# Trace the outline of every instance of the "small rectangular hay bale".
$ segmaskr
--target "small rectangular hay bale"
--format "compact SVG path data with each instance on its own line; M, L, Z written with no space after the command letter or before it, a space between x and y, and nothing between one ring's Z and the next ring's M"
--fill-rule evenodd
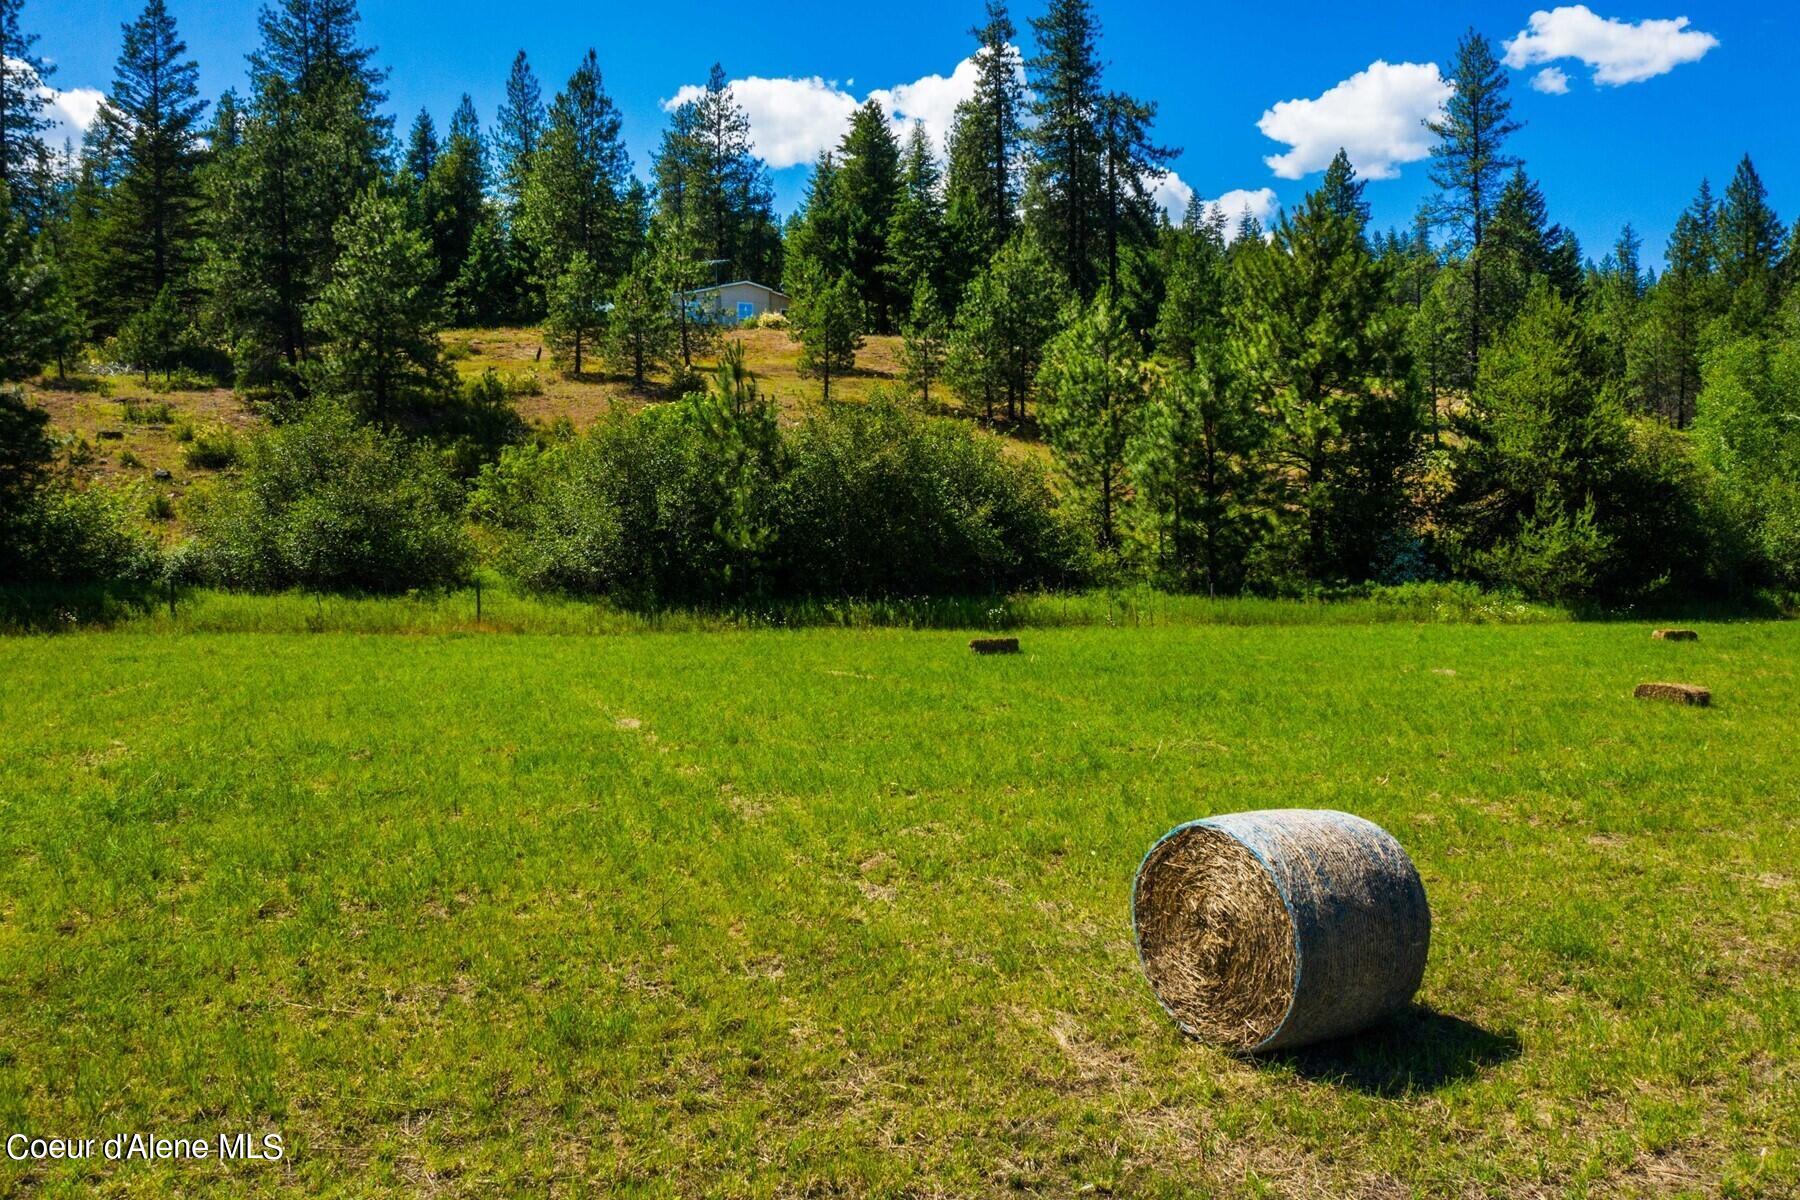
M1020 652L1019 640L1015 637L1003 638L976 638L969 643L970 648L974 653L983 655L1002 654L1016 654Z
M1698 635L1696 631L1689 629L1656 629L1651 635L1653 640L1672 641L1698 641Z
M1662 700L1686 705L1706 707L1710 705L1711 694L1708 689L1696 685L1660 682L1649 682L1637 685L1634 694L1636 698Z

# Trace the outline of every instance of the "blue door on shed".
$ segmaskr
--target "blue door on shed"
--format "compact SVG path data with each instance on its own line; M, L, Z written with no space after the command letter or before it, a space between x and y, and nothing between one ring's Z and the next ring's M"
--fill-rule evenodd
M737 304L737 317L739 321L748 320L755 316L755 306L752 302L746 301L739 301Z

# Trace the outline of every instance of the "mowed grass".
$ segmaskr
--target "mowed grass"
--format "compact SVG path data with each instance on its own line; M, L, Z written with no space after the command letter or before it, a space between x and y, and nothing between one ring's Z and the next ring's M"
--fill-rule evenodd
M1793 1195L1800 1186L1796 889L1800 624L1703 624L1698 645L1653 644L1639 624L1289 626L1024 629L1021 657L974 658L957 632L878 630L661 633L609 636L109 633L0 641L0 1131L50 1135L284 1133L289 1153L279 1164L0 1164L0 1194L68 1195L1395 1196ZM1341 807L1380 822L1404 842L1425 876L1436 926L1420 1008L1380 1031L1270 1062L1241 1061L1178 1037L1140 979L1129 930L1128 887L1143 850L1178 820L1276 805ZM1633 701L1631 687L1652 678L1702 682L1715 691L1707 711Z

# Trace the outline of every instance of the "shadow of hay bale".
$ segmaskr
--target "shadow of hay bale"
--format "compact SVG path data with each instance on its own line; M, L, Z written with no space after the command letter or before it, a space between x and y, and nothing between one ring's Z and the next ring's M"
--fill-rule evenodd
M1303 1078L1342 1086L1373 1095L1386 1097L1433 1091L1520 1056L1522 1041L1514 1032L1493 1032L1466 1020L1415 1003L1396 1016L1364 1032L1256 1060L1275 1066L1284 1066Z

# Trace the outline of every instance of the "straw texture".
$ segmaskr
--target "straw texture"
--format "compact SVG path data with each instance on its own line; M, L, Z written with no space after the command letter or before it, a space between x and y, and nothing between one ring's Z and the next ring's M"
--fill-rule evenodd
M1661 682L1650 682L1637 685L1634 694L1636 698L1661 700L1688 705L1705 707L1710 705L1711 695L1708 689L1696 685Z
M1696 631L1689 629L1659 629L1652 631L1652 640L1675 641L1698 641L1698 635Z
M1287 1049L1360 1030L1405 1006L1421 983L1429 945L1430 912L1418 873L1398 842L1375 824L1341 811L1288 809L1232 814L1180 825L1155 844L1139 868L1132 901L1140 960L1159 1001L1185 1032L1243 1053Z

